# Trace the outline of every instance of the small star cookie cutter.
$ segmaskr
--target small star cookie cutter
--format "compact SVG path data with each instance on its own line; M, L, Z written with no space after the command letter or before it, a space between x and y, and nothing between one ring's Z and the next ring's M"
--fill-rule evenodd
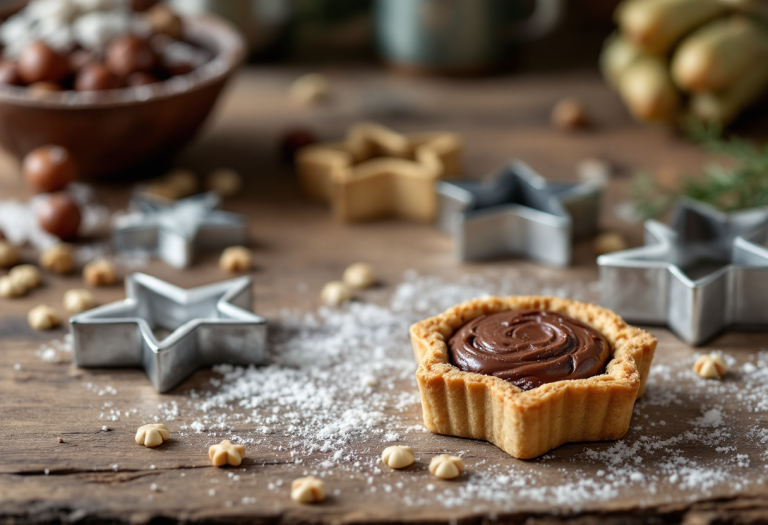
M437 226L454 237L454 253L459 261L476 261L511 255L524 257L553 266L566 266L571 263L573 239L594 234L598 228L602 184L593 182L577 183L548 181L521 161L512 161L499 171L491 181L445 181L437 184L439 200Z
M138 211L115 217L112 227L112 238L116 249L123 252L138 251L145 251L156 254L169 265L180 268L190 266L197 251L221 249L228 246L244 244L247 239L247 223L245 218L241 215L219 210L221 200L214 192L200 194L173 202L138 194L133 201Z
M600 277L602 304L619 314L629 322L667 326L683 341L693 346L701 345L726 328L753 330L768 329L768 250L762 244L768 231L768 209L758 208L732 213L724 213L699 202L684 198L675 208L671 227L653 220L645 222L645 246L600 256L597 261L600 268Z
M312 199L330 203L336 219L343 222L358 222L394 216L413 221L428 222L434 219L438 202L433 188L438 179L455 177L461 169L461 142L458 135L445 132L429 132L403 135L374 123L364 122L354 126L349 130L347 138L342 142L311 145L301 149L297 155L297 168L304 193Z
M221 363L240 365L263 364L266 360L267 320L251 312L252 304L251 281L247 276L186 290L143 273L133 273L126 278L126 299L98 307L76 315L70 319L76 365L83 368L132 367L143 367L156 390L161 393L171 390L199 368ZM170 332L162 338L156 331Z

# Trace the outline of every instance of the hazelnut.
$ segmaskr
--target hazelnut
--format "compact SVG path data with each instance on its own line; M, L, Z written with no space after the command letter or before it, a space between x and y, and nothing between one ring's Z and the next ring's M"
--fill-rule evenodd
M23 81L29 84L40 82L48 82L56 84L60 83L70 74L69 63L65 56L55 51L44 42L38 41L33 43L23 50L19 56L17 66L19 75Z
M16 265L19 260L20 256L18 247L5 240L0 240L0 267L8 268Z
M139 71L151 73L158 63L157 55L148 42L132 34L127 34L112 41L109 45L106 52L106 64L109 69L119 77L124 78L133 73Z
M303 75L296 79L291 85L289 89L290 97L295 101L301 104L315 104L327 98L329 94L329 84L327 79L324 75L311 73Z
M326 492L324 482L320 479L313 476L306 476L308 477L299 478L293 481L291 487L291 498L298 503L318 503L324 501L326 497Z
M459 476L465 469L465 467L462 459L456 456L444 454L436 456L432 459L429 466L429 470L432 474L441 479L453 479Z
M404 468L412 465L415 461L413 450L409 447L405 446L391 446L386 448L385 448L382 454L382 460L384 464L391 468L396 469Z
M51 272L59 274L66 274L72 271L74 264L74 256L72 246L64 243L58 243L44 250L40 256L40 266L44 269Z
M340 281L331 281L324 286L321 292L321 299L326 305L333 306L338 306L346 302L351 301L352 297L351 291L347 285Z
M94 308L97 304L95 299L89 290L83 289L71 289L66 291L63 297L63 305L65 310L70 313L75 314Z
M22 296L26 294L28 290L23 284L12 278L8 275L0 277L0 297L7 298L13 298Z
M560 101L553 107L551 115L551 123L556 128L564 130L569 130L586 127L589 123L585 108L577 99L571 98L565 98Z
M349 266L343 273L343 282L352 289L362 289L371 287L376 283L377 279L375 272L371 264L364 263L356 263Z
M220 444L212 445L209 449L209 458L211 459L214 466L219 467L227 465L235 466L239 466L245 456L245 446L233 444L230 440L223 440Z
M181 19L170 7L165 4L158 4L150 9L146 14L146 18L152 32L156 34L163 34L175 40L181 40L183 36L183 23Z
M223 251L219 261L220 270L230 273L244 272L250 270L252 266L252 256L250 250L242 246L232 246L227 248Z
M114 284L116 281L116 271L113 263L105 259L97 259L86 264L83 270L83 280L90 286L106 286Z
M127 86L131 87L135 87L147 85L152 84L158 82L158 79L148 73L142 72L141 71L132 73L127 77L125 82Z
M240 175L234 170L226 168L219 168L210 173L207 178L207 186L210 191L213 191L222 197L230 197L238 193L242 186L242 180Z
M47 305L41 304L29 311L27 318L29 326L36 330L47 330L59 327L61 320L55 309Z
M579 180L584 182L605 183L609 181L613 170L611 164L603 160L595 158L587 158L578 163L576 169Z
M64 192L50 194L37 211L37 218L42 229L63 240L68 240L76 236L80 225L81 215L79 208L69 195Z
M595 239L593 246L594 246L594 250L597 255L601 255L624 250L627 249L627 242L621 234L613 232L600 233Z
M23 159L22 168L25 180L30 187L36 191L48 193L58 191L62 189L77 177L77 166L73 157L66 148L56 145L45 145L37 148L29 152Z
M82 67L76 75L74 86L76 91L100 91L104 90L117 89L121 87L119 78L108 69L104 64L97 62L93 62Z
M297 152L304 147L316 143L317 139L314 133L309 130L301 128L297 128L286 133L281 140L280 147L280 151L281 159L287 163L293 163Z
M170 171L163 177L159 180L152 183L146 190L149 193L166 199L175 200L190 196L196 193L198 189L198 183L195 174L188 169L177 168Z
M697 358L694 364L693 369L697 375L703 378L712 379L718 379L727 373L728 369L726 363L720 355L712 353L707 355L703 355Z
M22 80L19 75L17 67L15 63L7 60L0 62L0 84L10 85L14 85L18 86L23 84Z
M165 424L158 423L156 424L147 424L138 428L135 438L136 443L149 447L154 447L160 445L170 438L170 433Z
M21 286L28 290L29 290L39 287L42 281L40 270L36 266L29 264L23 264L13 267L10 271L8 276Z

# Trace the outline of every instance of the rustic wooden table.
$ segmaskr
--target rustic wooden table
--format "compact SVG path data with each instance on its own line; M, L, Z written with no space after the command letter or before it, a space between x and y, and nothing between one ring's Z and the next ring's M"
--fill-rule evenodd
M659 522L712 523L738 519L742 523L768 520L768 405L768 355L760 354L766 335L727 332L704 347L728 354L734 372L721 383L699 380L689 371L696 352L663 328L649 328L660 341L647 395L638 404L629 434L619 442L566 445L534 461L517 461L490 444L432 435L422 429L406 329L409 323L478 293L561 293L597 302L597 271L589 243L577 244L575 266L556 270L513 259L464 266L453 261L450 240L431 226L391 221L349 226L334 223L326 207L301 200L292 170L278 161L275 146L286 129L306 125L331 140L356 120L373 119L401 130L447 129L462 133L466 140L466 175L481 178L511 157L523 159L549 178L575 178L575 164L586 158L602 158L618 168L604 199L603 227L625 233L634 246L642 242L642 227L623 220L618 206L627 199L629 177L636 169L696 171L705 154L669 132L632 124L617 99L593 72L533 74L481 79L451 80L401 78L376 69L327 70L334 90L330 104L315 108L298 108L286 98L286 87L299 71L255 67L239 74L204 133L178 161L202 174L223 164L237 169L247 178L247 191L226 203L228 209L248 215L256 265L252 273L257 312L270 319L272 347L298 358L270 369L242 372L242 378L201 370L167 396L155 393L141 370L81 370L73 367L67 346L51 346L66 330L36 333L26 325L26 311L42 301L60 308L64 290L82 285L79 276L45 276L45 286L24 298L0 303L0 522L108 521L138 523L151 521L250 522L512 522L516 523ZM358 259L375 263L384 285L363 294L352 308L318 311L320 287ZM581 97L597 125L579 134L554 131L547 122L551 105L566 94ZM142 270L187 288L221 279L216 254L205 254L194 267L180 271L153 260ZM323 505L303 506L289 500L290 481L310 471L323 476L331 496ZM248 458L240 469L215 469L207 458L208 445L236 435L248 445ZM446 483L430 476L425 465L438 452L462 453L469 469L462 479ZM380 468L377 457L389 441L412 445L420 461L402 473ZM174 438L156 450L137 446L132 438L138 425L156 420L167 421ZM28 197L12 160L0 159L1 200ZM96 194L112 211L126 207L127 186L96 185ZM348 387L363 369L376 375L365 385L346 392L323 387ZM94 291L100 303L122 298L124 290L118 286ZM275 379L277 394L256 383ZM317 356L312 355L312 337L318 339ZM24 257L34 261L34 250L26 248Z

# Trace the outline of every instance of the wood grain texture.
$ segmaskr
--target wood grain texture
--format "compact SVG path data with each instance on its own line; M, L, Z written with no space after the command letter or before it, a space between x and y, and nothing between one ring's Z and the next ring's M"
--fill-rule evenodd
M639 225L622 222L614 213L627 194L628 175L638 168L695 171L706 157L697 149L669 132L633 125L618 101L592 72L527 75L457 81L390 76L379 70L328 70L334 97L328 105L306 109L291 105L285 88L301 71L273 68L244 70L227 94L205 132L182 156L179 163L200 173L230 165L246 176L246 191L226 204L229 210L248 214L256 265L252 274L258 314L276 318L283 307L315 310L323 283L337 278L348 264L359 260L375 261L385 286L365 297L372 302L383 302L408 268L449 280L471 273L500 280L511 267L523 276L555 283L596 280L597 272L589 242L576 245L574 267L562 271L515 259L459 266L451 255L451 240L429 225L390 221L350 226L337 224L324 206L302 200L292 170L278 162L277 143L286 129L299 125L315 128L326 140L339 137L352 122L372 118L401 131L444 129L464 134L466 175L481 178L511 157L523 159L548 178L575 178L574 164L587 157L605 158L619 168L604 200L603 227L624 233L635 246L643 241ZM46 285L23 299L0 301L0 523L103 521L137 523L181 521L251 523L453 522L458 523L643 523L652 518L662 523L765 522L768 518L768 490L758 482L743 490L729 489L691 499L673 494L623 494L607 503L585 501L578 511L534 501L509 511L485 502L450 509L436 502L412 508L401 506L402 491L372 493L365 477L339 470L325 480L337 492L323 505L308 507L292 503L287 492L291 480L304 474L305 467L292 456L276 449L286 435L269 435L270 446L250 449L242 467L233 471L212 468L205 452L215 437L194 433L151 450L135 445L132 437L140 423L129 418L105 423L110 429L103 432L97 416L106 398L90 392L83 384L111 385L118 392L107 400L149 412L159 403L184 400L190 388L205 390L213 372L200 371L169 395L157 395L140 370L78 370L68 362L46 363L34 354L39 345L65 332L35 333L26 326L26 311L42 301L60 308L63 291L81 284L78 276L58 277L46 275ZM500 463L517 461L486 443L420 433L408 438L421 462L409 469L405 492L424 493L431 479L424 458L459 446L469 466L481 460ZM597 125L593 130L571 134L554 131L548 124L550 108L559 98L576 95L584 101ZM187 288L224 278L217 266L217 254L205 254L195 266L179 271L154 260L144 271ZM705 348L719 348L744 360L764 345L764 334L726 333ZM660 341L657 353L663 363L691 358L694 352L663 328L650 328ZM573 463L585 447L565 445L546 459L552 468L547 481L556 487L560 468L593 468ZM28 198L13 163L4 156L0 161L0 197ZM684 403L667 408L664 417L672 430L682 431L685 421L700 416L698 405ZM126 206L128 185L116 184L95 187L101 201L116 209ZM355 454L376 458L382 447L373 437L354 443ZM118 286L94 291L100 303L122 298L124 290ZM420 409L416 406L397 416L412 425L421 423ZM375 483L394 483L403 473L386 471ZM745 445L757 458L763 452L758 442ZM764 474L757 465L745 475L758 480ZM697 454L695 446L682 444L682 454ZM639 434L631 429L626 441L636 440ZM33 250L26 248L23 256L34 259ZM722 407L738 415L737 405ZM242 504L243 498L255 498L255 504ZM595 444L595 449L604 450L611 444ZM174 425L193 421L182 416ZM237 482L226 474L233 472L241 477Z

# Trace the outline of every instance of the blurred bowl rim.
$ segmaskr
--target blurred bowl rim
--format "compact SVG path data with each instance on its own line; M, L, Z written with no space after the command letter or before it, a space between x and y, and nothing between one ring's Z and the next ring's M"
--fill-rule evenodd
M0 84L0 103L11 103L17 105L54 109L85 109L127 106L152 102L169 98L196 90L217 82L231 74L245 60L246 46L243 37L235 27L221 18L211 14L182 16L186 37L191 44L196 45L214 53L213 57L207 62L188 73L171 77L166 80L141 86L99 91L76 91L72 90L30 93L29 87Z

